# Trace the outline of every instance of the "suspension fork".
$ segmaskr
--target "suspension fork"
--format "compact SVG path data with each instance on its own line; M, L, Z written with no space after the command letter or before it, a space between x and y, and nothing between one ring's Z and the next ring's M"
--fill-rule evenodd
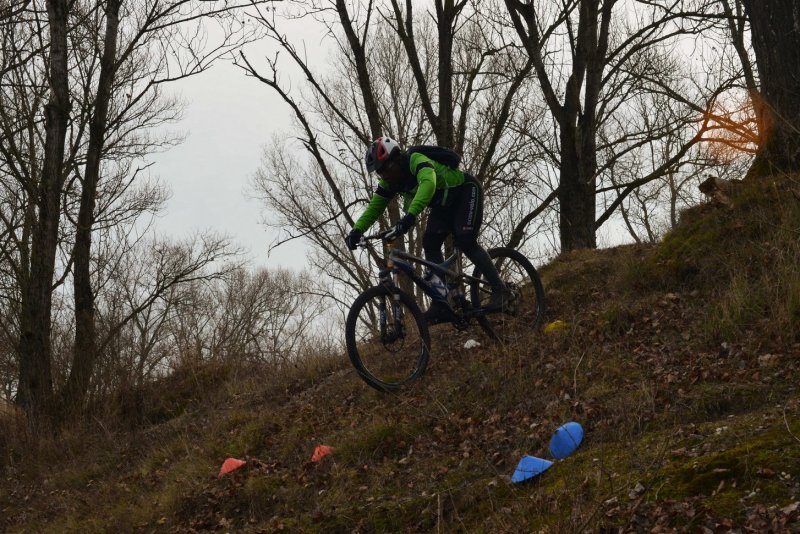
M392 294L392 309L395 333L397 337L403 337L405 333L404 329L403 310L399 291L394 291ZM394 268L395 264L389 253L387 255L387 267L392 273L394 286L399 288L399 272ZM392 245L388 243L387 247L391 250L387 252L391 252Z
M383 305L380 311L380 326L381 336L384 342L390 342L395 340L404 336L403 308L399 291L395 290L399 287L398 282L399 274L395 268L395 263L391 256L391 251L392 247L389 243L385 244L386 249L386 266L381 271L379 275L381 284L387 289L391 297L391 330L390 328L388 312Z

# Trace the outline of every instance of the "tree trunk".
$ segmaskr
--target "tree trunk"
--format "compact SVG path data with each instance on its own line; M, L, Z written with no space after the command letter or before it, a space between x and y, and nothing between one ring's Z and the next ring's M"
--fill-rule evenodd
M794 172L800 170L800 77L800 11L795 0L743 0L751 23L752 41L761 84L761 94L763 98L762 121L759 125L760 145L750 175L758 176L766 172Z
M595 203L595 176L594 153L586 150L582 145L580 138L581 127L574 125L562 125L560 134L561 149L560 153L561 163L558 197L560 206L560 242L562 252L583 248L596 248L595 227L596 208Z
M91 244L98 184L100 177L100 167L106 132L108 112L116 66L116 56L119 16L121 0L108 0L106 11L106 30L94 114L91 121L84 178L82 182L82 191L73 252L74 268L75 332L75 345L71 370L64 394L65 408L75 414L82 408L97 356L97 342L95 324L95 302L91 281Z
M454 5L453 0L436 1L438 41L438 74L439 104L438 121L436 135L438 145L453 148L455 147L455 138L453 92L452 52L453 48L453 26L460 9Z
M763 101L755 75L752 62L747 50L745 39L747 28L742 0L735 0L732 6L729 0L721 0L720 3L727 18L727 24L733 46L741 63L745 83L756 119L756 124L759 128L763 123L762 115ZM760 131L756 133L760 136Z
M559 227L561 251L566 252L575 249L596 247L596 188L597 172L596 133L597 125L596 112L603 82L602 76L608 50L609 30L615 0L581 0L578 5L579 15L577 31L572 38L573 52L571 71L565 87L562 104L545 67L545 55L542 49L541 32L534 5L516 0L506 0L505 4L512 18L512 22L533 64L548 107L559 128L560 154L560 168L559 185L556 192L559 203L560 216ZM518 239L525 227L519 225L511 242Z
M599 22L599 0L582 0L580 7L580 15L572 74L567 84L560 128L561 158L561 170L558 194L560 206L560 242L562 251L584 248L596 248L596 177L597 167L596 144L596 112L602 81L603 62L605 57L611 13L614 2L604 3L602 23ZM580 92L584 88L583 106L581 102Z
M51 324L52 290L60 215L60 201L64 180L64 147L70 108L67 62L67 32L68 4L66 0L48 0L47 5L50 40L49 84L51 93L49 101L45 108L45 125L46 133L42 174L37 193L38 224L32 234L30 279L27 291L22 295L21 314L21 329L19 346L20 364L20 377L17 401L34 420L50 412L53 388L51 369Z

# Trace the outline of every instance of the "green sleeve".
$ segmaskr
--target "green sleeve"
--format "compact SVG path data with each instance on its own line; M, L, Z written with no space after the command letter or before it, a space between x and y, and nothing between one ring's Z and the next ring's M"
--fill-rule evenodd
M424 167L417 172L416 176L418 184L416 193L407 210L412 215L417 216L427 207L436 192L436 174L433 168L429 167Z
M354 225L354 228L363 232L367 230L381 215L385 210L391 199L376 192L373 195L365 210Z

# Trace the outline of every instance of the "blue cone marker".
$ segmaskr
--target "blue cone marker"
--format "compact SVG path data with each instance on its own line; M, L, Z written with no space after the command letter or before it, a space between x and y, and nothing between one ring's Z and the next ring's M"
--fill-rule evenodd
M580 424L576 422L568 422L557 429L550 442L550 451L553 457L557 459L563 459L572 454L581 444L584 436L584 431Z
M513 483L519 483L537 476L541 474L554 464L551 461L531 456L525 455L520 461L511 479Z

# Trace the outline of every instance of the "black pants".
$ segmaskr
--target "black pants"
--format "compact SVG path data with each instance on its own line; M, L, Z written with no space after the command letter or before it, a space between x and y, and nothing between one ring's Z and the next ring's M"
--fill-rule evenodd
M477 244L477 239L482 224L483 212L483 191L480 183L472 176L465 173L465 180L463 184L448 191L448 201L445 206L437 205L432 207L423 237L423 247L426 259L440 264L444 261L442 247L448 235L452 234L457 247L470 257L470 253Z

